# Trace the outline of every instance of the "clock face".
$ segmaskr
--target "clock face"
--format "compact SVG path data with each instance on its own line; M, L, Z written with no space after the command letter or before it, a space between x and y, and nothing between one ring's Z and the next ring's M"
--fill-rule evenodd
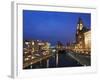
M82 30L83 26L83 24L80 24L80 30Z
M79 23L77 26L77 31L79 28Z

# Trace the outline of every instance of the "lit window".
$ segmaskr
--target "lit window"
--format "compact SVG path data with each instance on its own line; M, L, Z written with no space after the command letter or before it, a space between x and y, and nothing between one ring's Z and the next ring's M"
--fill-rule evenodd
M28 43L30 42L25 42L26 45L30 44Z
M32 45L34 45L34 42L32 42Z

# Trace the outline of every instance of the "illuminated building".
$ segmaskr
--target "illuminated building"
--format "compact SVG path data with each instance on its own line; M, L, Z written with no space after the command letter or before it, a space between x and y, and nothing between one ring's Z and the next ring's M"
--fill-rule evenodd
M59 41L58 40L56 47L56 48L58 51L62 51L64 47L64 45Z
M91 47L91 31L86 32L84 33L85 39L84 38L85 43L85 47L86 49L90 49Z
M31 59L32 61L35 57L36 59L36 56L41 56L41 57L49 54L50 45L51 44L45 41L35 40L26 41L26 39L23 43L23 48L24 46L23 51L23 63L27 63L27 61L30 65Z
M91 38L90 34L91 36L91 31L85 26L81 18L80 17L77 24L76 35L76 42L75 49L77 49L77 51L85 52L83 51L88 50L88 52L91 47Z
M85 44L84 37L85 39L84 34L86 32L90 30L86 27L85 27L81 18L79 18L79 20L77 24L76 39L76 43L80 44L80 48L85 48Z

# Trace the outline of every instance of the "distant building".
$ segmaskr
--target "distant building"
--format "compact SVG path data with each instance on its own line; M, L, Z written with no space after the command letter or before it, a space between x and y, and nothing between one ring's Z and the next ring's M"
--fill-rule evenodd
M31 40L29 41L24 41L24 45L28 45L24 48L26 49L32 53L32 54L37 53L41 53L39 52L44 51L49 52L50 47L50 43L46 41L36 40Z
M61 43L63 42L57 41L56 49L59 51L62 51L64 49L64 45Z
M90 51L91 45L91 33L90 29L87 28L84 24L81 18L80 17L77 24L76 35L76 42L75 49L78 51L82 51L80 52L85 51L83 52L87 51Z

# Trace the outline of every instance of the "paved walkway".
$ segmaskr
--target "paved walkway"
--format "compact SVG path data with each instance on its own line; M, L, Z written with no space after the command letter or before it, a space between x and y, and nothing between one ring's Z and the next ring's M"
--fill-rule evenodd
M78 53L68 52L67 54L76 60L81 64L85 66L90 66L91 64L91 56L79 54Z

